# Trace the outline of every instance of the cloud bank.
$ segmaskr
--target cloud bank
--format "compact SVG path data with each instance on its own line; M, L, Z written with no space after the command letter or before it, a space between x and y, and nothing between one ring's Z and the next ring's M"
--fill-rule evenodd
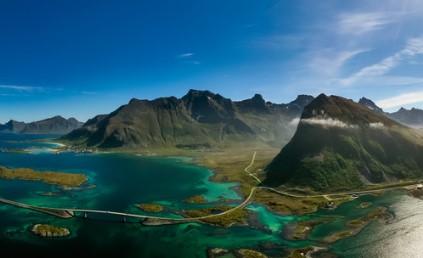
M329 127L340 128L356 128L359 126L348 124L336 119L330 118L309 118L307 119L303 119L302 118L301 123L313 125L321 126L325 128L331 128Z
M423 102L423 91L417 91L415 92L405 93L397 96L376 101L376 104L382 108L386 109L400 107L405 105L418 103Z

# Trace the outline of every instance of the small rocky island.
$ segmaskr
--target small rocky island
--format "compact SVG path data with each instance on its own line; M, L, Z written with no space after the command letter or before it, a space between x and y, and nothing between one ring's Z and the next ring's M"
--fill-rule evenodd
M230 257L245 258L266 258L269 257L260 252L254 250L248 249L242 249L230 250L219 248L213 248L207 250L207 257L210 258Z
M244 209L237 209L232 211L232 212L221 215L217 215L229 210L233 208L229 206L218 206L214 207L192 210L187 210L183 212L183 215L188 218L192 218L207 217L199 220L202 222L216 226L229 227L236 224L239 225L246 225L249 215L248 211Z
M195 195L190 197L185 200L186 203L195 204L202 204L206 203L206 198L205 200L204 196L200 195Z
M45 171L41 172L28 168L9 168L0 166L0 179L11 180L40 181L47 184L58 185L66 187L78 187L82 185L88 181L88 177L81 173L67 173L61 172Z
M66 237L70 235L70 230L66 228L53 226L52 225L42 224L37 224L32 227L31 232L41 237L48 238L57 238Z
M152 203L144 203L142 204L135 205L142 211L154 213L161 212L164 210L164 207L158 204Z

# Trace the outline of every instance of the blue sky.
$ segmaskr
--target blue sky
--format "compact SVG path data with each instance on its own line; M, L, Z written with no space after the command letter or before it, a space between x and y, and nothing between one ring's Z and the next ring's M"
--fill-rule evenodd
M189 88L211 90L236 100L250 97L255 93L260 93L268 100L275 102L289 102L299 94L334 94L356 99L366 95L391 112L402 106L423 108L423 2L418 0L372 1L303 1L243 0L113 1L66 0L58 1L0 1L0 123L12 119L31 121L59 114L84 120L97 114L110 112L133 97L150 99L161 96L183 96Z

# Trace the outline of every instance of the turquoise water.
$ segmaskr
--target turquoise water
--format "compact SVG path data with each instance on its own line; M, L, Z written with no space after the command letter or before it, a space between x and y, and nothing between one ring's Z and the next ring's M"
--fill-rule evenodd
M90 219L76 218L64 220L26 210L0 205L0 250L11 257L26 255L33 257L46 257L46 251L58 254L63 257L206 257L207 248L253 248L279 257L291 248L300 248L312 245L323 246L321 239L336 231L344 229L347 221L362 216L379 206L386 206L397 216L389 226L373 223L356 236L338 242L327 248L342 257L421 257L412 255L421 253L420 244L423 229L418 223L423 217L423 202L399 192L391 192L380 197L366 196L342 205L334 210L322 210L316 213L304 216L282 216L271 212L264 206L254 203L246 207L253 215L250 221L250 226L238 226L224 228L195 223L155 227L144 226L139 223L122 223L121 218L111 217L98 217ZM144 157L135 155L106 153L102 154L80 154L69 152L55 155L51 150L56 144L39 141L40 136L2 134L0 138L0 165L11 167L28 167L42 171L47 170L64 171L72 173L83 172L89 176L89 183L80 189L67 190L37 182L15 181L0 180L0 196L30 204L57 207L72 207L141 213L134 204L155 202L164 205L166 209L159 215L178 216L177 212L184 209L195 208L199 205L184 203L185 199L194 195L203 195L209 202L209 206L219 205L221 198L242 201L236 191L237 183L216 183L209 180L212 173L209 169L192 164L187 159L175 158ZM288 241L283 238L283 231L286 225L295 221L315 219L324 217L331 218L331 222L316 227L312 232L308 241ZM48 223L69 228L73 234L67 239L43 239L32 235L29 231L32 225L38 223ZM371 207L364 209L357 207L363 201L373 202ZM19 149L32 150L27 153L6 151ZM54 192L56 196L43 196L47 192ZM397 256L406 251L407 256Z
M71 207L136 212L141 213L134 204L156 202L165 205L166 209L162 214L175 217L175 212L197 206L184 203L185 199L194 195L202 195L213 205L217 205L222 198L238 201L242 201L236 191L237 183L216 183L209 180L212 173L209 169L189 163L186 159L171 158L146 157L124 154L80 154L71 152L56 154L49 151L55 144L33 141L37 136L1 135L0 146L4 148L34 150L29 153L0 152L0 164L9 167L27 167L42 171L50 170L74 173L83 172L89 176L89 184L83 189L66 190L38 182L0 180L0 193L2 197L30 204L53 207ZM138 223L121 223L121 218L102 217L86 220L79 218L64 220L8 206L0 206L0 249L35 256L43 256L46 248L57 251L66 250L65 256L108 256L113 255L117 257L205 257L207 248L213 247L230 248L255 248L261 245L286 245L279 232L280 226L270 231L263 227L236 226L229 228L214 227L202 224L192 224L152 227L143 226ZM42 239L32 235L28 230L32 225L39 223L51 223L55 225L68 227L72 233L71 237L64 239ZM278 215L272 214L267 210L254 206L252 212L255 208L263 221L270 220L276 224ZM54 192L58 196L42 196L47 192ZM292 242L292 246L299 245Z

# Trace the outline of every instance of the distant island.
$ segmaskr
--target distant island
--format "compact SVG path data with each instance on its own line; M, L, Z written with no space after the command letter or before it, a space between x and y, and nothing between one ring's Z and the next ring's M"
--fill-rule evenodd
M11 120L5 124L0 124L0 132L9 133L39 134L65 134L70 132L82 126L84 124L73 118L66 119L61 116L56 116L54 117L29 123L22 122Z
M32 169L26 168L8 168L0 166L0 179L16 180L40 181L44 183L63 186L68 187L78 187L85 183L88 179L87 176L81 173L68 173L48 171L39 172Z
M46 238L53 238L66 237L70 235L70 230L66 228L59 227L45 224L37 224L32 227L31 232L32 232L36 235Z

